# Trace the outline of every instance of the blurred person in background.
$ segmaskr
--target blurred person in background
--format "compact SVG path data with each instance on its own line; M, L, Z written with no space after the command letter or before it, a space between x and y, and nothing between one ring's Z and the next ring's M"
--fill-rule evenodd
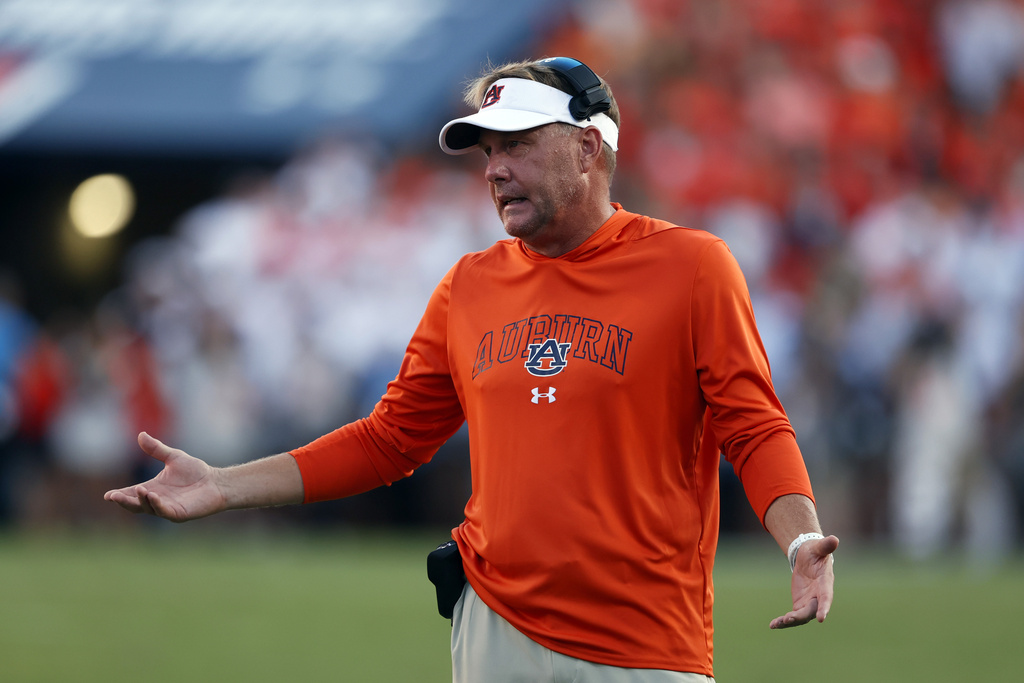
M16 499L22 473L34 458L27 452L33 448L24 441L38 443L40 421L44 422L50 401L46 383L41 381L45 377L35 372L36 363L25 364L27 359L34 358L39 336L35 321L23 310L21 298L21 283L14 273L0 269L0 526L10 523L17 517Z
M118 295L110 295L91 317L71 316L61 323L61 335L58 342L70 368L64 397L46 428L46 438L53 460L34 499L36 523L79 525L100 520L109 523L109 515L91 504L92 492L105 489L128 472L133 472L139 460L132 438L144 427L162 435L168 428L169 412L164 397L160 374L147 339L136 330L123 300Z
M795 626L827 617L833 598L832 556L839 539L822 535L809 479L791 426L774 389L742 272L722 239L627 211L609 200L619 135L619 110L607 84L576 60L561 58L494 67L468 87L466 99L478 113L449 122L441 131L441 148L450 155L482 150L491 198L510 239L462 258L438 284L407 350L399 374L370 414L293 451L229 468L218 468L141 433L139 445L164 467L152 481L107 492L105 498L127 509L185 522L230 509L320 501L353 495L409 476L466 422L469 428L472 487L463 522L451 533L459 551L458 574L466 579L453 609L453 679L462 682L487 680L686 681L712 679L712 571L719 529L718 484L720 453L732 464L758 517L789 558L793 609L770 622L771 629Z

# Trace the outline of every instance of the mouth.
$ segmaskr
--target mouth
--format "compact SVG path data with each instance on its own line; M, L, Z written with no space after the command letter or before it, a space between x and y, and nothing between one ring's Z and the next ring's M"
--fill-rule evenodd
M498 197L498 204L500 208L505 208L523 203L527 201L525 197Z

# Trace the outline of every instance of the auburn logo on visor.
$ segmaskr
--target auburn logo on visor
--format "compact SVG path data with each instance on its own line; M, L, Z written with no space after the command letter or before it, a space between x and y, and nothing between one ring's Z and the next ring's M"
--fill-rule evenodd
M501 93L505 86L503 85L492 85L485 95L481 108L485 108L495 104L500 101Z

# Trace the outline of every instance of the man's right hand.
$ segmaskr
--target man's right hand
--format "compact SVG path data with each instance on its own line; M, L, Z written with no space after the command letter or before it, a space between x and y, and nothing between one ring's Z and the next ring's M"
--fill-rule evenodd
M138 438L139 446L150 456L164 464L163 469L151 480L131 486L106 492L103 499L117 503L130 512L150 514L176 522L182 522L211 515L226 509L226 497L216 481L217 469L181 450L172 448L142 431Z

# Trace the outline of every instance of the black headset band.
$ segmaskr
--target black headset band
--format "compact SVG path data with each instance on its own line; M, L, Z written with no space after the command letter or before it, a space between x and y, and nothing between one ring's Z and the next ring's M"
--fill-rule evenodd
M576 120L585 120L597 113L610 111L611 105L611 98L598 76L586 65L575 59L567 57L555 57L542 60L538 62L554 70L572 90L572 98L569 105L570 113Z

